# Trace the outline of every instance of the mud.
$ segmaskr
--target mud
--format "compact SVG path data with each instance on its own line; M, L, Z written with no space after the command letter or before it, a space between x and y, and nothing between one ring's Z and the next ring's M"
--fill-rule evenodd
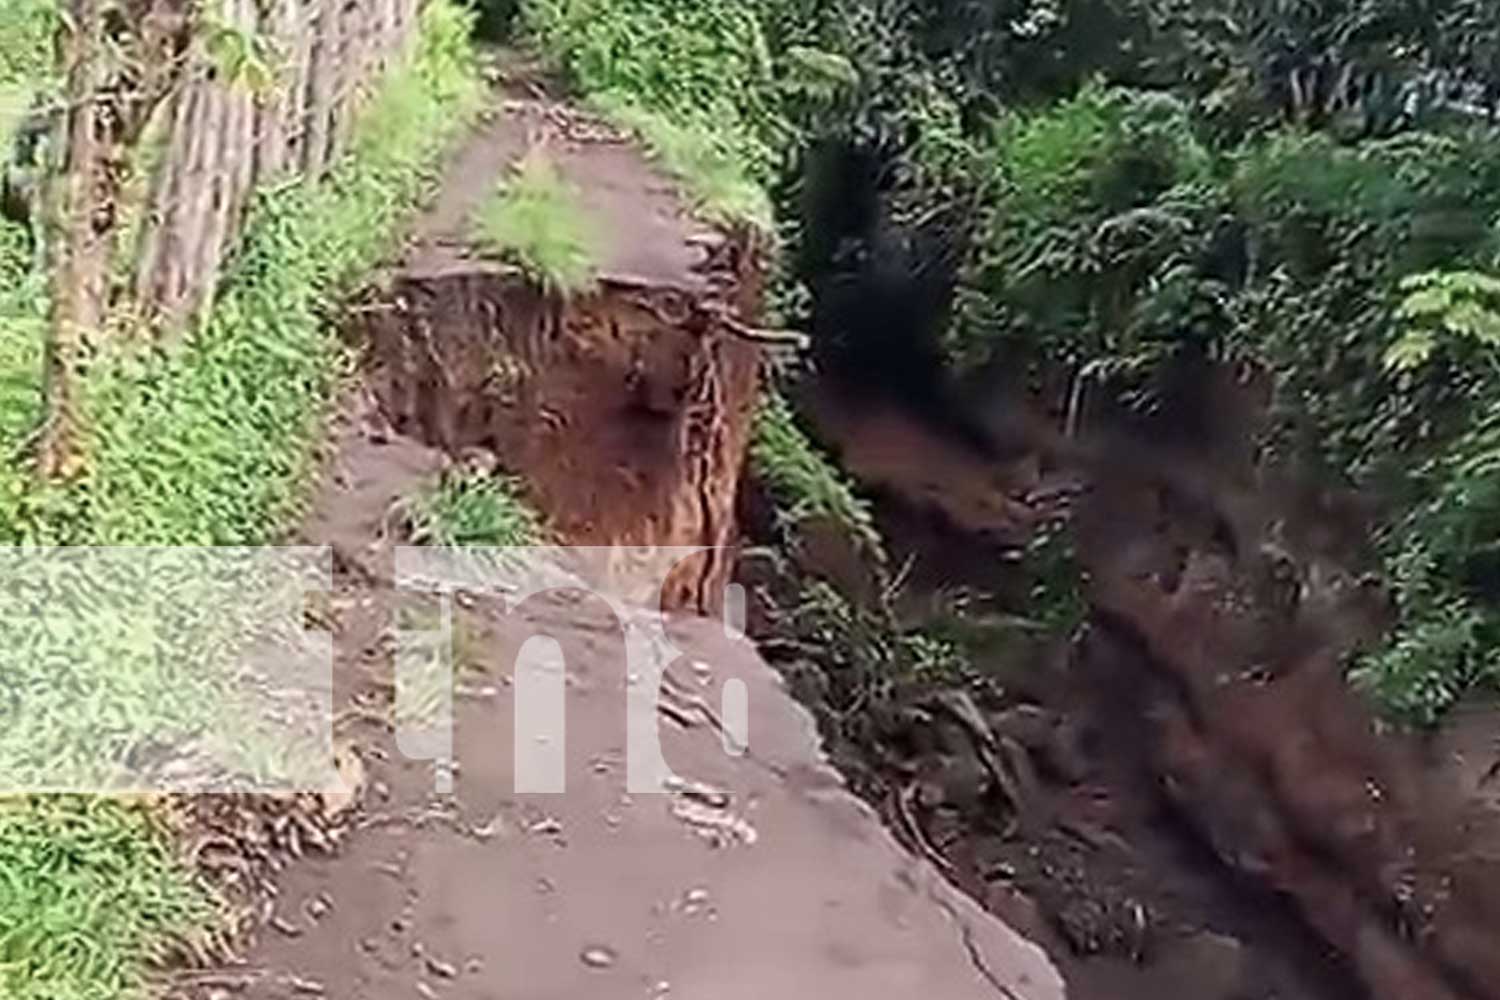
M1091 614L1078 634L1056 641L971 642L979 675L962 684L906 692L907 710L862 753L879 775L866 789L916 849L936 854L954 881L1050 948L1076 998L1122 998L1174 993L1197 998L1490 998L1500 989L1500 969L1485 942L1500 918L1500 828L1492 790L1495 711L1475 706L1428 746L1381 730L1341 675L1347 653L1379 636L1390 614L1379 590L1359 581L1354 508L1321 489L1293 489L1287 476L1247 465L1248 451L1144 432L1072 441L1034 434L985 450L970 449L896 405L868 401L858 408L827 386L808 406L829 442L874 495L906 580L903 607L912 624L956 586L971 586L993 607L1022 612L1013 557L1031 529L1057 512L1058 486L1081 486L1077 501L1062 510L1076 540ZM964 723L940 704L957 697Z
M662 754L676 778L646 793L628 786L626 705L642 681L624 657L626 635L656 616L655 608L617 615L588 593L555 590L510 608L491 596L453 595L455 757L446 767L402 755L395 717L397 623L435 600L394 586L393 547L402 543L400 504L452 463L489 451L524 479L559 541L613 545L715 544L734 540L737 488L759 360L737 317L754 315L760 274L745 233L710 240L715 265L696 271L675 267L673 251L645 242L639 268L617 257L595 293L568 299L538 293L504 266L472 257L455 236L472 203L520 148L515 129L537 117L572 129L578 120L550 103L499 117L460 157L404 259L358 309L352 328L369 376L334 425L327 468L296 540L334 549L334 587L316 618L333 635L337 744L360 780L335 808L337 835L306 857L277 840L253 875L259 934L243 954L176 978L170 995L195 1000L333 997L348 1000L629 997L812 998L826 997L1063 1000L1062 983L1045 955L902 848L828 764L811 719L745 637L710 617L669 616L673 652L656 705ZM669 209L639 156L611 145L569 168L600 174L620 220ZM529 671L562 674L566 740L517 710L517 679ZM661 606L692 611L712 605L732 559L723 551L687 580L670 580ZM558 743L565 794L519 790L518 757ZM749 739L735 747L718 722L719 690L733 680L745 684ZM562 664L527 663L524 653L538 634L558 641ZM439 770L454 786L438 791Z
M238 960L178 976L171 995L186 1000L241 996L254 1000L315 996L346 998L575 998L597 996L823 997L828 996L1062 999L1062 986L1044 955L906 853L825 763L811 721L749 644L709 618L675 618L670 634L684 655L668 669L660 718L663 754L682 783L656 795L627 789L624 697L633 681L623 657L624 630L640 627L578 593L555 593L506 610L474 596L455 605L455 788L437 793L433 762L404 757L392 727L394 626L422 598L392 587L392 548L402 541L385 530L387 511L441 468L446 457L420 442L389 433L372 401L363 401L341 423L327 479L314 499L300 540L334 547L335 573L324 624L333 633L339 742L361 763L362 783L342 813L341 834L328 850L278 851L254 943ZM527 668L521 650L537 634L555 638L563 651L567 709L566 794L517 791L516 759L532 740L516 710L516 677ZM748 751L730 757L711 718L690 707L732 678L746 683L751 714Z
M511 99L453 165L439 201L391 272L357 308L349 335L364 353L367 378L396 433L415 436L453 455L487 452L524 482L536 507L546 512L556 540L567 544L724 547L736 542L735 495L758 385L761 351L743 325L758 314L763 262L753 234L712 230L684 215L673 193L636 152L596 122L549 101ZM609 238L594 290L568 296L541 290L516 269L484 256L467 237L473 213L509 161L542 144L565 178L584 194L585 207ZM733 563L727 552L715 552L675 581L672 606L705 609L715 608Z

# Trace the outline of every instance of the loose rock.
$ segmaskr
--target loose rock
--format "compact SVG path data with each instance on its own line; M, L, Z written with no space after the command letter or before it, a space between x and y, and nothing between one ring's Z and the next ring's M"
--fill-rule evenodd
M580 954L581 961L590 968L601 969L609 968L616 964L618 957L614 950L606 946L598 945L585 948Z

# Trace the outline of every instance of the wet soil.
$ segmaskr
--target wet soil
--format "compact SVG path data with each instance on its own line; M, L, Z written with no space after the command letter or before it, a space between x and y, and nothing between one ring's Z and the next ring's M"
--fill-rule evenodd
M580 590L550 592L512 608L481 594L454 595L455 739L451 765L406 756L396 724L398 626L412 610L429 614L434 598L396 586L392 549L403 542L402 501L450 466L486 451L523 477L561 540L622 545L709 543L734 537L735 494L758 367L715 311L753 306L759 279L733 233L718 242L726 268L686 272L669 252L617 260L595 294L568 300L539 294L508 268L465 251L453 238L470 205L524 145L512 134L532 113L507 106L515 118L497 118L455 161L438 203L389 277L360 306L350 335L366 348L367 386L351 398L332 430L328 466L295 542L333 548L333 589L316 618L333 635L337 743L360 782L339 808L339 836L324 843L273 846L255 940L239 960L178 977L175 994L193 1000L325 996L348 1000L634 997L955 997L1062 1000L1062 984L1045 955L905 850L827 764L812 721L746 639L713 617L668 616L672 659L655 702L664 759L675 775L652 793L627 789L626 705L642 680L623 655L627 635L656 620L657 611L615 613ZM639 157L610 144L576 152L581 167L613 182L598 198L621 198L645 212L667 211ZM566 740L516 708L521 685L561 673ZM565 793L519 791L517 759L538 754L561 762ZM731 680L744 684L749 733L738 753L722 733L720 693ZM712 572L660 594L662 607L701 610ZM531 638L555 638L562 663L535 659ZM517 364L531 369L497 389L493 370ZM668 296L682 311L655 316Z
M1341 676L1345 655L1378 636L1389 614L1377 595L1329 560L1329 539L1351 530L1292 507L1305 494L1273 476L1225 463L1223 453L1136 436L1064 443L1043 434L976 450L898 404L855 398L826 384L805 405L823 437L871 493L905 576L899 608L914 625L958 588L969 588L967 608L1026 612L1014 553L1041 521L1059 516L1058 492L1077 494L1061 511L1076 541L1090 612L1081 630L1055 641L985 641L983 625L970 629L978 676L965 683L909 695L908 723L886 732L886 746L862 751L885 770L874 794L894 826L987 907L1047 946L1075 997L1109 999L1175 994L1200 998L1474 998L1496 996L1500 980L1485 942L1497 925L1500 871L1493 780L1495 710L1476 706L1427 744L1383 733Z
M675 618L670 634L683 656L667 673L661 709L663 754L678 778L657 795L627 792L624 699L632 680L623 656L624 629L643 627L576 593L549 596L504 610L478 596L457 605L455 788L438 794L433 763L404 757L391 726L393 625L415 596L392 587L391 507L442 467L446 457L420 442L391 435L368 400L344 420L328 482L315 501L300 541L333 546L336 570L327 623L334 635L341 739L363 762L364 782L338 851L293 863L279 880L258 941L241 963L180 979L182 997L238 996L267 1000L313 995L346 998L576 998L598 996L824 997L828 995L1061 998L1061 988L1044 956L901 849L823 760L811 721L749 644L709 618ZM515 760L535 739L516 712L518 677L539 666L522 653L535 635L553 636L562 648L567 692L566 793L517 793ZM733 678L746 684L750 714L748 753L730 757L710 717L692 708Z
M719 231L694 220L638 151L601 123L542 96L507 97L452 165L437 202L389 272L356 307L348 332L364 355L367 380L397 433L411 434L453 455L486 456L520 479L562 543L724 547L735 543L735 495L759 380L760 348L742 333L758 313L762 267L758 240L746 231ZM594 289L569 295L540 290L517 268L485 254L470 232L475 213L510 164L533 149L543 149L580 196L591 221L606 238ZM716 552L678 579L671 600L675 606L712 610L728 577L732 559Z

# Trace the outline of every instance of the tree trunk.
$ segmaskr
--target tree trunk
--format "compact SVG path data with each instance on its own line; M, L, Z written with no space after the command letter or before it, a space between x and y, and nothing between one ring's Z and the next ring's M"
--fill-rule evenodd
M338 68L336 62L340 44L340 0L313 0L317 11L310 55L308 89L305 104L305 127L302 166L309 179L314 181L322 175L328 161L330 126Z
M36 451L38 472L49 479L71 475L79 467L79 385L89 342L102 332L110 304L110 267L121 208L122 188L141 136L155 109L179 80L195 11L192 0L135 0L122 6L105 0L69 0L60 39L66 77L65 106L61 136L48 182L48 225L52 232L52 305L44 367L45 408Z
M101 0L71 0L62 43L67 79L65 141L57 152L57 167L50 182L48 222L52 229L52 311L44 367L45 410L36 456L39 474L50 479L74 472L78 463L78 385L85 344L101 325L109 243L96 218L97 194L107 157L97 121L103 73Z

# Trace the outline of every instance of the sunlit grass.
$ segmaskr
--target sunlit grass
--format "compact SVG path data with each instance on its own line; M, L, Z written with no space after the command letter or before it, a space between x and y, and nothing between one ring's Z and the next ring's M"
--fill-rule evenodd
M477 220L478 234L487 247L514 261L544 286L567 294L586 290L594 284L600 255L600 236L580 206L580 193L569 183L540 148L528 153L480 210Z
M745 166L729 146L705 128L680 124L615 95L604 94L593 97L593 103L606 117L641 141L658 164L679 182L699 213L711 221L730 224L746 222L769 232L773 226L773 208L764 188L752 180Z
M471 546L522 546L539 544L543 534L541 518L520 496L520 487L514 479L476 472L461 472L443 476L438 482L404 502L404 511L410 522L413 540L419 544L460 547Z

